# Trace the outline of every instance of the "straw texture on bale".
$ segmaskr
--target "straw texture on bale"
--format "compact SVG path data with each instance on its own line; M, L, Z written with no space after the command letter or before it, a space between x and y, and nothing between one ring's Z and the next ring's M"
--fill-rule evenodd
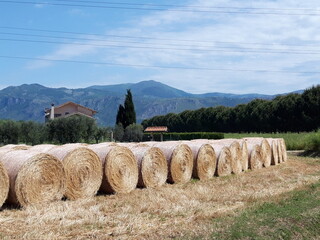
M246 141L242 140L240 140L242 154L241 152L241 160L242 170L244 171L248 170L249 166L249 158L248 149Z
M280 163L284 162L283 154L283 150L282 146L281 141L280 139L275 140L277 141L278 156L278 162Z
M23 206L49 202L61 199L65 190L65 174L63 166L60 161L51 155L24 150L14 150L0 156L0 160L8 172L10 185L9 193L7 201L12 204Z
M255 145L256 144L260 146L261 148L260 152L262 163L264 167L269 167L271 164L271 154L272 156L271 148L269 143L266 139L259 137L254 137L252 138L245 138L245 142L246 140L247 144L251 144Z
M135 189L137 185L138 181L138 166L134 156L132 152L129 148L123 146L119 146L115 144L95 144L88 147L95 152L99 157L103 167L103 176L102 183L100 187L100 190L107 193L128 193Z
M231 169L234 174L238 174L242 172L242 163L241 165L242 152L241 147L238 141L234 141L229 147L231 154Z
M271 165L278 165L279 163L278 148L277 144L277 140L276 140L272 138L267 138L266 140L268 141L271 148Z
M249 158L249 168L252 170L261 169L263 166L262 158L261 153L261 146L257 144L252 144L254 145L248 144Z
M283 138L280 138L279 140L281 145L282 155L282 161L285 162L287 161L287 151L285 142Z
M93 197L97 192L101 184L102 178L102 165L100 160L96 153L80 144L66 144L66 145L54 147L48 150L47 153L52 155L59 159L62 163L64 167L66 175L66 190L65 195L68 199L73 200L83 198Z
M229 148L230 147L225 146L217 141L210 141L210 143L214 149L217 157L216 176L226 176L231 174L232 173L231 164L232 159L231 152Z
M141 144L135 145L128 145L129 148L133 153L137 162L139 170L139 174L138 187L146 187L155 188L164 185L167 179L168 173L168 165L165 157L163 153L159 148Z
M193 142L189 141L191 142L183 142L188 145L192 151L194 160L193 163L193 171L192 176L201 180L206 180L210 179L215 175L217 159L215 151L211 145L207 143L193 141Z
M29 150L27 149L31 148L31 146L23 144L16 145L14 144L10 144L0 147L0 149L15 150Z
M272 153L270 145L266 139L263 139L261 142L261 151L263 166L265 167L269 167L271 164Z
M168 183L187 183L191 178L193 170L193 155L192 151L189 146L178 141L168 141L166 142L146 142L146 144L160 148L164 154L168 163Z
M9 177L7 171L1 161L0 162L0 207L2 206L6 199L9 191Z

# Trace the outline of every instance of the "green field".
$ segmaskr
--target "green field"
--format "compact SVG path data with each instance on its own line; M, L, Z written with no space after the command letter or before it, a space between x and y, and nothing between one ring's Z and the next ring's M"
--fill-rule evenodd
M319 239L320 235L320 211L319 207L320 195L320 182L306 187L302 190L296 190L286 194L282 195L280 200L275 200L268 202L262 203L245 210L239 215L235 217L226 217L213 220L214 229L221 229L221 231L217 231L211 234L211 239L253 239L257 240L278 239Z
M271 133L267 134L261 133L243 133L239 134L235 133L225 133L224 136L226 138L235 138L254 137L277 138L282 138L286 141L287 150L311 150L313 149L309 149L310 145L313 141L320 142L320 131L316 132L312 132L294 133Z

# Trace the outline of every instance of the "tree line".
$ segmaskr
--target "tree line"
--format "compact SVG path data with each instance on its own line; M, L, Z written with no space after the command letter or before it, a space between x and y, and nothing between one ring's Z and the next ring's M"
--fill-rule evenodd
M320 84L305 90L302 94L295 94L281 95L276 97L272 100L267 100L257 99L245 104L241 104L234 107L227 107L223 106L203 108L196 110L187 110L177 114L171 113L144 120L142 124L145 128L149 126L167 126L171 132L264 132L268 133L275 132L290 132L313 131L320 128Z
M4 120L0 120L0 145L24 143L26 144L33 145L46 143L63 144L68 143L85 142L87 143L105 141L110 139L113 129L109 127L101 127L97 126L95 120L82 116L73 116L66 118L60 118L52 120L46 123L40 123L32 121L22 121Z

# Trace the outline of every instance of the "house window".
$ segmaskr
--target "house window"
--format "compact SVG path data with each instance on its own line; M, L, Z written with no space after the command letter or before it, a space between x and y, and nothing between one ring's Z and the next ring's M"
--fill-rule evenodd
M55 119L56 117L60 117L62 115L60 114L54 114Z
M65 112L65 115L68 115L69 113L70 112Z

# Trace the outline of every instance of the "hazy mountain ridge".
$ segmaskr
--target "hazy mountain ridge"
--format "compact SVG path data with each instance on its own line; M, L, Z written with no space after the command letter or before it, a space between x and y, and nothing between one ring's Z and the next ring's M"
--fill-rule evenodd
M234 106L242 103L246 103L256 98L271 99L275 97L274 95L248 94L239 95L233 94L216 93L198 94L192 94L183 91L155 81L144 81L134 84L124 84L101 86L93 86L86 88L75 89L61 88L50 88L37 84L24 84L20 86L16 86L8 87L0 91L0 119L27 120L44 121L44 109L50 107L51 103L58 105L68 101L72 101L99 111L96 116L99 123L105 125L114 125L116 115L119 104L123 103L125 93L127 89L131 89L136 110L138 121L158 115L161 115L173 112L177 113L186 110L191 110L203 107L209 107L221 105L228 106Z

